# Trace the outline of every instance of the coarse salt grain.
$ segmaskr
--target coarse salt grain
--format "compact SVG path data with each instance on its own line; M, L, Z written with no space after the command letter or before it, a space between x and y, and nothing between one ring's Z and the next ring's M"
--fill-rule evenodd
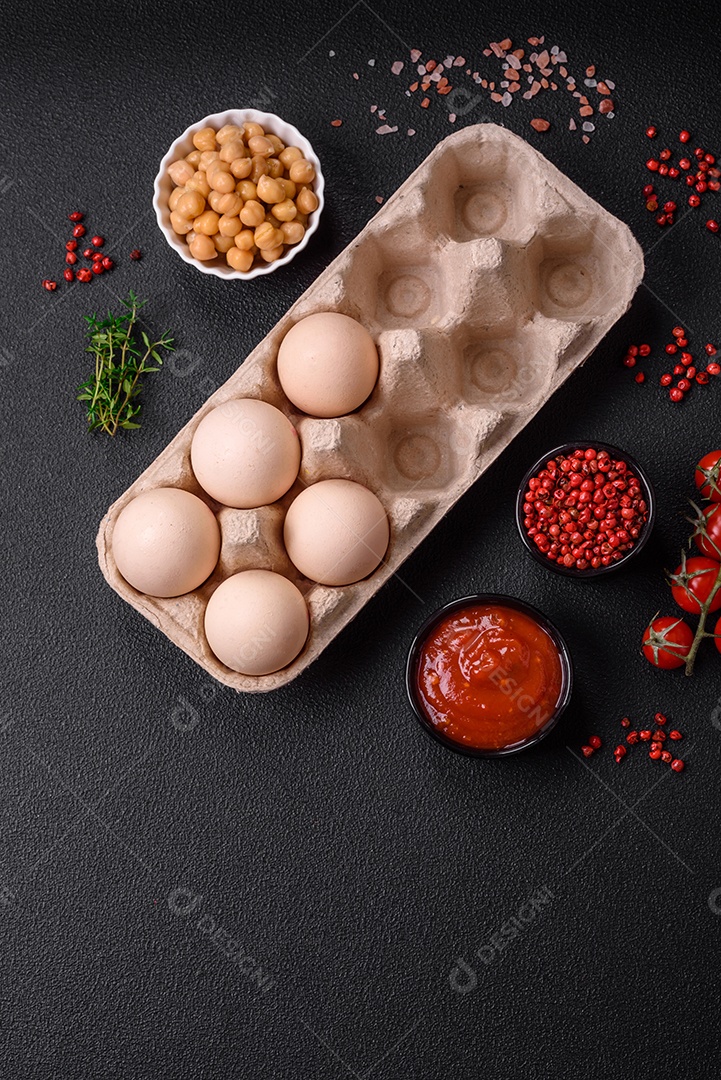
M397 132L399 127L395 126L391 126L384 124L376 129L376 133L380 135L384 135Z
M403 61L395 61L391 67L391 71L393 75L399 75L403 69L404 65Z

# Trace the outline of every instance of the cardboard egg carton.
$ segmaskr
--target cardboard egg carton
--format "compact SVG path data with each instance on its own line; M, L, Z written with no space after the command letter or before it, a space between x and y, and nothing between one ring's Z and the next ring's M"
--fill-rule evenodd
M643 255L631 232L519 137L494 124L482 124L459 131L442 141L365 228L330 265L120 499L109 508L96 538L101 568L111 586L215 678L240 691L268 691L286 684L306 668L390 577L440 519L589 354L628 307L643 274ZM189 451L194 430L208 410L236 397L260 397L284 411L300 432L303 452L299 481L278 503L243 511L218 505L201 490L191 470ZM217 569L199 590L164 600L139 594L120 576L112 555L113 526L121 509L140 492L159 486L180 486L200 496L217 513L223 544ZM375 492L388 512L392 537L384 562L369 578L345 587L326 587L303 578L289 561L282 540L284 514L303 486L336 476L356 480ZM304 592L312 624L305 648L292 664L277 673L255 678L229 671L211 653L203 629L204 609L211 594L226 577L248 568L269 568L289 577ZM372 395L358 412L336 419L315 419L297 412L281 391L276 372L278 345L292 325L307 314L336 310L356 319L369 329L379 349L381 373Z

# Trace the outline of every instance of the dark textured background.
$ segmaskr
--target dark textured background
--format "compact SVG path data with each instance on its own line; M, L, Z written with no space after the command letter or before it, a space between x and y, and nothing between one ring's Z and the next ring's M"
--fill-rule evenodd
M673 408L656 385L660 362L643 388L618 363L629 339L662 344L677 319L692 328L695 346L721 334L717 297L721 247L704 229L705 211L682 219L664 239L640 200L650 119L671 134L687 125L713 148L720 144L716 91L721 72L711 3L669 21L641 4L560 10L505 1L488 10L427 4L376 8L333 4L252 7L210 2L192 7L161 3L24 9L3 24L1 187L4 226L0 387L3 550L0 760L0 1075L10 1077L345 1078L709 1077L718 1075L719 805L719 657L707 646L694 679L656 673L637 655L641 628L657 608L672 610L662 576L687 532L681 516L698 456L719 444L719 385ZM394 579L300 680L272 696L243 697L221 688L107 588L96 565L94 538L101 515L376 210L375 195L389 195L451 128L441 97L424 113L388 69L411 45L436 58L463 53L476 68L488 40L545 33L581 72L589 62L617 83L618 112L585 147L566 130L571 100L565 92L504 110L483 98L458 124L489 116L527 137L593 197L630 224L647 253L647 278L628 316L405 565L403 576L424 603ZM149 208L156 165L173 136L207 112L250 103L281 113L308 135L324 163L329 201L320 232L291 268L244 286L204 277L184 265L164 243ZM512 591L554 618L572 645L579 689L558 730L536 750L497 763L456 757L424 736L406 706L401 673L413 629L440 603L477 589ZM554 576L525 557L512 527L514 489L529 462L550 443L595 436L627 448L647 465L659 495L658 531L634 571L586 585ZM115 248L119 266L106 285L148 297L151 324L171 327L197 366L185 379L164 370L146 392L144 429L114 441L86 435L73 389L85 374L82 314L116 301L100 282L44 293L39 280L61 272L67 212L78 205ZM571 755L592 731L614 744L625 711L641 721L661 707L687 733L685 774L662 773L640 753L619 769L607 749L586 767ZM543 886L554 896L490 964L473 956ZM475 968L478 985L463 995L448 983L459 956ZM368 109L383 104L400 134L380 138ZM534 114L559 120L545 137L527 126ZM139 265L126 260L136 244L146 253Z

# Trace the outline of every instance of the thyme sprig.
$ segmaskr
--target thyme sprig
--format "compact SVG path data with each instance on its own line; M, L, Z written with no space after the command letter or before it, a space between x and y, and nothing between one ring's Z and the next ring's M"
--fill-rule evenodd
M141 407L138 397L142 389L141 376L158 371L163 362L159 350L173 351L173 339L167 331L156 341L152 341L144 331L140 331L141 347L136 336L137 316L147 301L139 301L131 289L128 299L122 301L124 311L117 316L108 311L107 317L101 319L95 314L85 317L89 342L86 351L93 355L95 364L94 372L78 389L78 400L86 404L88 431L101 430L114 437L119 428L136 429L140 427L139 418Z

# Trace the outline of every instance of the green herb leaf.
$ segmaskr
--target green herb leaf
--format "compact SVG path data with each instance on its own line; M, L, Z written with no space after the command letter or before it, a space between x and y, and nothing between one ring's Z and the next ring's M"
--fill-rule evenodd
M141 425L136 421L141 409L140 402L132 404L142 390L141 376L158 371L163 362L158 349L172 349L173 338L167 333L153 343L146 332L140 331L141 347L135 336L136 323L139 311L145 306L131 290L127 299L122 301L124 311L116 316L110 312L101 322L96 314L83 317L87 327L88 344L85 351L94 355L95 372L77 388L77 399L85 404L88 431L101 429L113 437L119 428L136 429ZM160 366L150 366L149 360Z

